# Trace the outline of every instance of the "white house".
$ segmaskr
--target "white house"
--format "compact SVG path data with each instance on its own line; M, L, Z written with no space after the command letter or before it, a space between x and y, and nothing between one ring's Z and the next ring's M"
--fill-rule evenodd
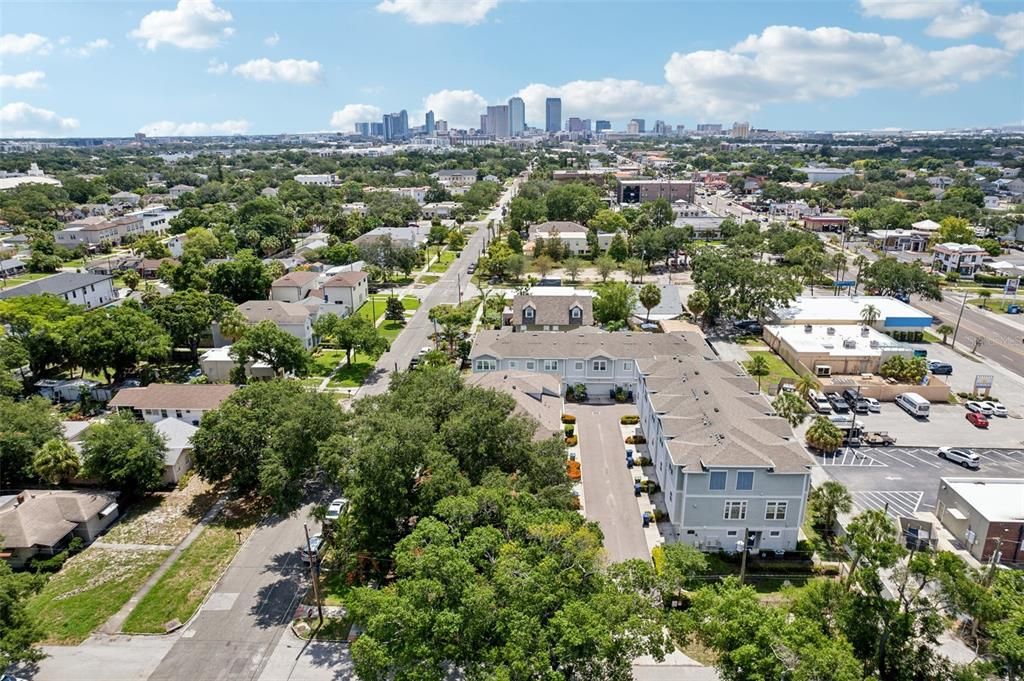
M103 491L51 490L25 490L19 494L0 497L0 534L4 539L4 557L14 568L24 567L31 558L52 556L64 550L73 538L80 538L88 545L116 520L119 512L116 493Z
M474 169L447 169L434 172L430 176L435 179L442 185L446 187L459 186L468 186L474 184L477 180L477 171Z
M104 242L117 243L120 239L117 225L101 216L91 216L68 223L62 229L56 230L53 234L56 243L71 249L83 245L88 247L98 245Z
M119 412L130 412L138 418L154 424L164 419L172 417L197 426L204 414L219 407L236 389L234 385L204 384L150 384L149 386L136 388L122 388L107 405Z
M106 305L116 299L111 276L106 275L69 273L64 272L0 291L0 299L6 299L32 295L49 294L61 297L70 303L90 309Z
M271 300L284 302L295 303L299 302L308 296L315 289L319 274L309 271L294 271L286 274L272 282L270 296Z
M323 284L324 302L331 305L341 304L347 306L349 314L355 311L368 300L368 275L363 271L339 272L331 277Z
M933 266L935 270L945 273L954 272L965 278L973 278L976 272L981 269L984 257L988 255L984 249L974 244L964 244L948 242L933 246Z
M178 418L169 417L154 423L154 430L165 439L164 471L162 481L166 484L176 484L192 466L191 454L192 450L192 437L199 428Z
M126 191L121 191L111 195L109 203L114 206L123 205L136 206L140 202L141 196L135 193Z
M280 329L299 339L307 350L312 349L316 344L312 326L312 322L315 316L315 310L311 310L303 304L270 300L272 301L250 301L239 305L236 309L241 313L248 323L254 325L264 321L271 321ZM218 327L214 327L214 344L219 346L225 344L225 339L220 335Z
M212 348L203 353L200 358L200 367L204 374L211 383L227 383L231 381L233 371L238 365L237 361L231 355L231 345ZM254 362L250 361L245 364L244 370L247 377L262 380L274 379L276 373L270 365L262 361Z
M295 176L295 181L304 186L324 186L329 187L334 184L334 176L330 174L300 174Z
M180 184L174 186L169 189L169 195L172 199L176 199L185 194L195 191L196 188L192 186L184 184Z

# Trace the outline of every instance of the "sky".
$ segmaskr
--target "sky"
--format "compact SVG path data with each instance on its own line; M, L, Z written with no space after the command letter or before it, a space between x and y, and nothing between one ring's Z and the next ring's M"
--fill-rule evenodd
M411 125L421 124L427 108L454 127L475 127L485 106L519 95L526 101L527 124L543 127L543 101L547 96L562 96L564 117L607 119L619 130L633 117L679 124L750 122L754 127L784 130L936 129L977 126L1020 125L1024 119L1024 12L1023 1L907 0L728 1L379 0L375 2L182 0L161 2L69 2L4 0L0 13L0 137L130 136L141 130L149 135L266 134L337 130L351 133L355 121L380 120L380 113L408 109Z

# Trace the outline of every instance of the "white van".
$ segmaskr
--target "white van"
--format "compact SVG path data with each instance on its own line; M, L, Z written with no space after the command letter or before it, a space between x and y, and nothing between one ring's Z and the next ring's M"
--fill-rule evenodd
M830 403L823 393L817 390L809 390L807 398L812 407L817 413L826 414L830 414L832 410Z
M920 418L928 417L930 410L930 402L917 393L911 392L906 392L898 395L895 400L896 404L913 416Z

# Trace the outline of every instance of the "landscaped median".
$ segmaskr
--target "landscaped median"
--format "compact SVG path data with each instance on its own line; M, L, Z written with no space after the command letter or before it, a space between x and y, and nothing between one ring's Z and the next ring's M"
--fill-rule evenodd
M176 621L180 624L187 622L194 614L234 557L240 545L251 533L263 512L256 506L235 503L227 505L218 517L202 531L192 544L188 546L132 611L122 627L123 633L166 633L169 623Z

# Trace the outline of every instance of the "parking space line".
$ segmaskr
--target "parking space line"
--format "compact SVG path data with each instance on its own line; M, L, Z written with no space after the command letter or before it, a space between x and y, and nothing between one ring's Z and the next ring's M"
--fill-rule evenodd
M900 458L893 453L881 450L875 450L875 454L887 456L893 459L910 468L915 468L914 464L908 462Z
M930 461L923 458L912 453L911 454L911 450L903 450L906 455L924 464L931 466L935 468L941 468L941 466L933 461ZM918 449L917 451L922 451Z
M890 515L897 519L901 516L911 516L920 508L924 493L920 491L879 491L877 492L853 492L854 505L861 510L877 509L881 510L888 505L888 511Z

